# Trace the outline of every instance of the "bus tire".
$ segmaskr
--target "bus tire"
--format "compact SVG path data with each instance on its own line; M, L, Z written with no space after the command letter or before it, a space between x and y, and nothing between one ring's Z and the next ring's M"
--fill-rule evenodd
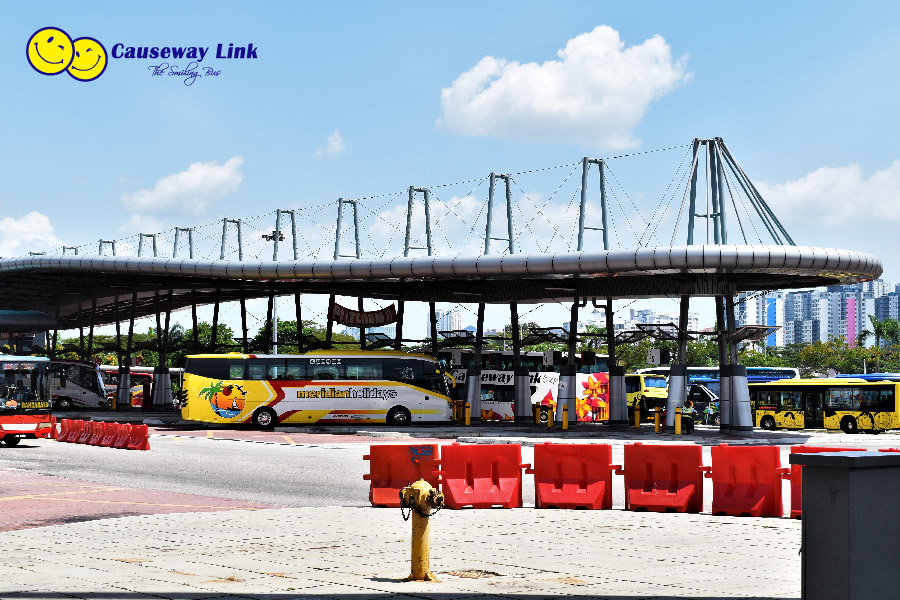
M11 437L7 436L2 439L3 443L8 446L15 446L19 444L21 440L17 437Z
M855 419L849 416L845 416L841 421L840 427L843 432L847 434L857 434L859 431L859 429Z
M61 410L67 410L72 407L72 403L70 398L66 397L57 398L56 403L57 408Z
M266 407L262 407L255 411L252 417L252 422L257 428L264 429L272 429L278 424L278 418L276 413L270 408Z
M761 418L760 427L765 430L776 430L776 424L774 419L771 415L767 415Z
M387 413L386 422L388 425L403 426L408 426L411 422L411 414L406 408L400 407L394 407Z

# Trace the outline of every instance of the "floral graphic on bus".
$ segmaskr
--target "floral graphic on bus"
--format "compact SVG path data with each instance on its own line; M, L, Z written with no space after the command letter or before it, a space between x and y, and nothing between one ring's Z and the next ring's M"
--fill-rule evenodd
M205 398L210 404L213 410L219 417L226 418L233 418L238 416L244 408L246 391L240 386L233 384L225 385L223 381L219 381L199 391L199 396Z
M576 408L578 421L600 421L609 419L608 397L609 385L608 374L603 372L591 373L582 383L582 395L576 398Z

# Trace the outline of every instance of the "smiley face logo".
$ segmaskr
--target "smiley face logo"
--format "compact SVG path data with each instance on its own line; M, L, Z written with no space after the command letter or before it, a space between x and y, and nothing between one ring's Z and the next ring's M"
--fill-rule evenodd
M73 61L74 54L73 43L67 33L59 28L48 27L36 31L27 42L26 54L29 64L38 72L45 75L56 75L66 70Z
M107 53L105 48L98 40L88 37L82 37L73 41L74 57L66 72L75 79L82 81L90 81L97 78L104 72L107 65Z

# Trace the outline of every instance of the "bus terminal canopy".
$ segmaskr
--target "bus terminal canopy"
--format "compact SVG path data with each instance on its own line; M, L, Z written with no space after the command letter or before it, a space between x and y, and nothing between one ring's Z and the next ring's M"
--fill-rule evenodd
M814 247L771 245L694 245L591 252L440 257L429 256L374 259L240 261L111 256L34 256L0 259L0 309L40 311L56 319L59 329L108 324L190 306L286 294L330 294L396 301L471 303L535 303L588 298L636 298L734 295L740 292L824 286L873 280L883 273L879 258L859 251Z

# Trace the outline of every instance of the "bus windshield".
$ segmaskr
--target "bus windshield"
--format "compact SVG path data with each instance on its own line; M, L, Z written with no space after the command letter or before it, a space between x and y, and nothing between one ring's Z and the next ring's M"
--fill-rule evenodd
M0 413L5 414L38 413L50 413L48 367L47 362L5 358L0 358L2 369L0 377Z

